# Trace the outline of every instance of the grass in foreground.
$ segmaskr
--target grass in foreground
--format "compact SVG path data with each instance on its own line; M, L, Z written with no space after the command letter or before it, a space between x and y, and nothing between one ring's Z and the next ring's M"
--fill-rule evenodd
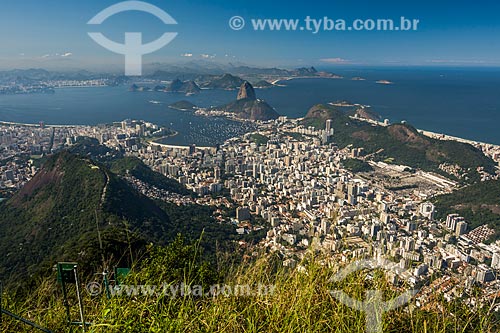
M258 259L229 266L223 279L207 265L199 260L196 247L184 245L180 240L172 245L166 248L152 250L150 257L127 278L127 285L160 285L166 282L174 287L181 283L193 286L198 283L204 285L206 292L210 284L217 282L233 287L231 292L219 290L219 296L197 296L171 297L172 289L167 289L170 295L159 295L148 289L147 295L128 296L122 289L122 295L108 299L103 295L92 297L84 291L84 301L87 321L93 322L87 332L318 332L366 332L365 314L341 304L328 291L332 289L340 289L352 297L362 301L367 289L383 290L386 297L390 298L402 292L393 289L379 272L372 272L370 279L362 272L352 274L341 283L333 284L330 279L340 267L336 265L324 266L311 254L294 269L284 269L273 255L263 255ZM383 319L383 332L498 332L499 326L489 308L469 307L460 302L443 302L435 303L434 310L424 311L411 304L386 313ZM68 328L65 323L65 310L55 278L41 281L38 289L21 301L8 297L3 300L4 307L56 332L80 332L81 328ZM28 327L3 316L2 332L35 332ZM246 295L244 290L234 291L237 286L250 286L252 293L258 293L260 285L262 292L258 295ZM77 306L73 306L71 315L74 320L78 318ZM74 298L72 304L77 304Z

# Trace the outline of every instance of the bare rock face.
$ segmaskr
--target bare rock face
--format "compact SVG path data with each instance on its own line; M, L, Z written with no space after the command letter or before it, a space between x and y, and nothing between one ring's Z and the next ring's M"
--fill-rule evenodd
M256 96L255 91L253 87L248 81L244 81L240 88L237 96L237 100L241 100L245 99L250 100L256 100Z

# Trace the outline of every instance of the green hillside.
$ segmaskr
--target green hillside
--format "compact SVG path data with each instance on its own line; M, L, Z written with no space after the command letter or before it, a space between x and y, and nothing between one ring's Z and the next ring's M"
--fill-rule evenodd
M482 166L487 171L493 174L495 165L494 161L484 155L481 151L470 145L453 141L445 141L432 139L421 134L413 127L407 124L394 124L386 127L372 125L368 123L350 118L347 113L340 109L330 105L316 105L309 110L303 121L303 125L324 129L326 119L333 119L332 126L335 132L331 140L342 148L351 145L364 148L367 154L378 152L374 158L378 160L393 159L394 163L408 165L415 168L443 173L438 167L443 163L462 166L468 182L474 182L479 178L475 168Z
M169 229L170 222L167 214L156 206L152 201L136 192L126 183L104 167L88 159L65 152L51 156L33 179L9 200L0 204L0 249L5 255L0 258L0 276L5 277L11 274L33 273L53 265L55 259L61 260L72 259L93 264L97 235L96 219L103 231L128 229L137 239L159 240L164 232ZM119 253L110 253L111 256Z
M112 163L115 174L104 165L87 158L64 151L50 157L35 177L10 199L0 204L0 250L4 255L0 257L0 280L11 282L22 276L21 282L29 281L26 277L48 274L56 261L67 260L78 261L90 273L94 273L102 264L98 241L97 224L101 233L106 260L115 264L131 265L130 252L135 256L143 252L147 243L166 244L180 232L196 239L205 231L207 239L204 243L209 252L215 253L216 241L223 247L236 237L233 226L216 224L212 217L213 208L195 205L181 206L153 201L133 189L119 174L125 169L130 170L140 178L153 182L159 187L184 194L185 188L161 175L150 170L139 160L132 158L119 159Z

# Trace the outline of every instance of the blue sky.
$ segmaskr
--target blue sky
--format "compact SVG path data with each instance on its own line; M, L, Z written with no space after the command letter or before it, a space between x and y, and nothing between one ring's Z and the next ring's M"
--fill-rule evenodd
M161 21L146 13L132 12L116 15L97 28L86 25L87 21L104 8L120 1L104 0L2 0L0 15L0 68L25 67L37 67L96 68L123 63L123 57L108 51L95 43L87 36L87 32L98 31L116 41L123 41L125 31L143 32L145 42L154 40L167 31L178 32L177 38L163 49L144 57L144 62L175 62L208 58L214 61L226 62L230 61L258 65L276 66L327 65L326 58L336 66L356 65L401 65L500 66L500 3L493 1L482 1L475 4L469 1L391 1L377 0L359 1L355 0L329 1L264 1L214 0L210 1L154 0L147 1L167 11L179 24L166 27ZM418 31L406 32L346 31L342 32L320 31L317 35L307 31L252 31L249 21L253 18L303 19L308 16L318 19L327 16L333 19L365 19L390 18L398 21L401 16L420 20ZM241 31L232 31L228 25L228 19L236 15L242 16L248 23Z

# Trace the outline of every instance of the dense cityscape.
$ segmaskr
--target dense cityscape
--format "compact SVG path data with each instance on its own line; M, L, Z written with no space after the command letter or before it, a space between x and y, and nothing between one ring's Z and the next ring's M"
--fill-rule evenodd
M127 120L108 125L92 126L61 126L2 124L0 128L1 166L2 176L0 187L5 196L20 188L34 176L39 167L38 161L42 156L73 146L80 136L94 138L107 147L139 158L152 169L183 184L198 196L184 196L159 189L129 175L124 178L135 188L148 197L181 205L194 203L219 207L214 214L219 222L234 225L237 234L249 234L264 229L268 232L257 246L282 256L284 266L296 268L307 251L311 249L327 254L328 262L349 262L357 258L391 258L402 270L402 274L387 271L389 280L395 285L403 283L419 289L416 303L424 308L438 292L449 300L459 297L474 303L473 287L478 284L482 287L481 300L490 301L498 297L500 285L496 275L500 269L500 241L486 242L495 232L486 225L471 229L465 218L452 213L442 220L436 219L432 197L452 192L461 185L438 174L373 160L362 154L363 147L348 147L341 149L335 144L335 133L331 126L331 120L327 120L323 130L302 126L298 120L280 116L277 120L257 122L258 130L228 140L219 147L174 146L154 142L166 131L157 125L143 121ZM500 146L473 143L499 163ZM353 159L368 164L371 171L352 171L344 165ZM231 208L235 210L235 216L225 217L219 212Z

